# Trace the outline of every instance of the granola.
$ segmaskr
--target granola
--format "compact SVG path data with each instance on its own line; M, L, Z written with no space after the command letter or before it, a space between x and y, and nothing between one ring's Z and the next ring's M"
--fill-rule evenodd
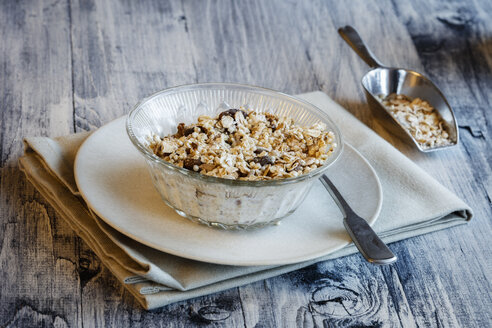
M321 166L337 146L334 133L326 130L326 125L320 122L306 128L295 125L293 119L285 117L279 117L270 113L261 113L241 108L227 110L214 117L203 115L198 118L197 122L190 125L179 123L176 134L163 137L155 135L150 137L149 146L157 156L175 165L207 175L229 179L250 180L267 180L294 177L307 173Z
M436 109L430 105L427 101L417 98L412 99L406 95L393 93L387 96L379 95L378 97L382 104L401 125L411 134L421 147L425 149L450 145L452 142L447 131L446 125Z

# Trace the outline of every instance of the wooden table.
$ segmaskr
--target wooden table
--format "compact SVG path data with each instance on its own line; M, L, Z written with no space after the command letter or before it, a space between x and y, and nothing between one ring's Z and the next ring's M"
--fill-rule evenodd
M127 1L45 0L41 1L2 1L0 13L1 186L0 197L0 326L17 327L51 326L62 327L232 326L259 327L289 326L492 327L492 209L492 146L492 2L485 0L467 2L425 1L201 1ZM366 263L359 254L319 264L289 274L147 312L139 305L26 180L17 165L24 136L57 136L94 129L128 112L139 99L163 88L183 84L210 81L239 82L268 87L292 94L318 90L325 92L415 161L435 178L466 201L475 210L475 218L469 224L391 244L399 260L394 266L378 267ZM460 125L461 143L459 149L424 155L393 138L371 117L359 81L368 68L338 36L336 28L346 24L355 26L382 62L425 72L440 86L455 110Z

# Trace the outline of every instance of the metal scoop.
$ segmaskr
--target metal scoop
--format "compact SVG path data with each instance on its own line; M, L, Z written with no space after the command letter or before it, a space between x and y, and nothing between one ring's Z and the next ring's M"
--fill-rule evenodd
M339 34L372 69L362 79L362 84L365 91L366 98L374 115L383 121L390 132L400 137L404 140L411 140L421 152L426 152L449 148L458 144L459 138L459 134L456 120L453 112L450 106L441 92L430 80L421 74L411 70L386 67L380 63L366 46L355 29L349 25L338 29ZM377 97L380 95L387 96L392 93L403 94L411 98L420 98L425 100L437 110L445 123L446 127L451 143L450 145L428 148L422 147L414 138L406 128L395 119L381 103Z

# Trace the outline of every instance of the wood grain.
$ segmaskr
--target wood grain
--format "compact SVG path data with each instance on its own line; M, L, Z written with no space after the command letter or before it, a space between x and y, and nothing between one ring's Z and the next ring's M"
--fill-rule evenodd
M72 231L60 221L52 209L26 180L15 164L22 151L22 137L28 135L62 135L73 132L72 115L71 59L70 48L70 22L68 18L68 6L66 2L49 1L37 2L19 2L1 1L0 6L0 65L1 69L0 80L1 118L0 143L0 265L1 269L0 298L0 326L22 327L47 325L68 326L81 326L80 307L80 286L78 280L76 246L78 242Z
M68 327L196 327L200 326L289 327L492 327L492 246L489 242L492 229L491 121L492 75L492 3L482 0L465 2L425 1L283 1L144 1L45 0L37 2L0 2L0 97L1 101L0 158L0 327L45 326ZM359 254L318 264L298 271L223 292L177 303L151 312L144 311L79 238L75 236L24 178L15 163L22 150L21 138L29 134L54 136L94 129L128 112L138 100L158 90L180 84L213 81L238 82L265 86L292 94L316 90L324 91L466 201L475 210L475 219L469 224L391 244L400 261L390 267L371 267ZM423 71L440 86L454 109L460 125L461 146L455 150L424 155L390 135L368 110L359 81L368 69L338 35L336 29L345 24L354 25L383 63Z

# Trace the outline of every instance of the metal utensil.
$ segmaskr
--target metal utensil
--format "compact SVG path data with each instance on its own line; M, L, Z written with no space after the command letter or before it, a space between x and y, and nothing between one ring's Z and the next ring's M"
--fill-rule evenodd
M322 175L321 180L322 183L328 191L340 209L344 216L344 225L357 248L366 260L374 264L386 265L395 262L397 258L386 245L377 235L365 220L356 214L341 195L337 189L326 175Z
M448 148L457 145L459 141L459 134L456 119L452 109L439 89L427 78L421 74L407 69L386 67L380 63L364 43L355 29L349 25L338 29L338 31L341 36L366 63L373 69L367 73L362 79L362 83L368 103L375 116L380 118L384 122L390 123L385 125L389 131L405 140L411 140L417 147L420 151L425 152ZM452 144L446 146L427 148L423 148L413 137L386 109L377 98L378 95L386 96L392 93L403 94L412 98L420 98L429 102L440 114L446 125Z

